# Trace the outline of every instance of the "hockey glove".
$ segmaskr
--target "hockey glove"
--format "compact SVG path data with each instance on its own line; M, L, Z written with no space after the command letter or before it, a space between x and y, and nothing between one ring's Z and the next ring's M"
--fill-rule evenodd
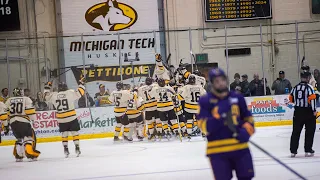
M253 127L250 123L247 122L243 124L241 128L238 129L238 134L237 139L241 142L248 142L250 138L254 133L254 131L255 131Z
M234 124L238 122L234 122L232 117L232 113L230 109L226 114L226 121L225 121L228 127L233 134L233 137L237 137L238 135L237 129L237 125L236 124Z
M8 135L10 130L9 127L10 126L5 126L3 127L4 131L4 135L8 136L6 135Z
M84 78L83 76L79 81L80 84L83 85L85 84L86 80L85 76Z

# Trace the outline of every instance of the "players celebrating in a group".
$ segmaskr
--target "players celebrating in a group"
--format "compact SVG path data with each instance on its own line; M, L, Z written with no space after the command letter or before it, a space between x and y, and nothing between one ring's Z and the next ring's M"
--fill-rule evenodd
M62 142L64 149L65 157L69 156L68 142L68 138L69 132L73 139L75 146L75 150L77 157L81 154L79 142L79 135L80 125L75 110L74 101L80 99L85 93L85 88L83 85L85 80L83 77L79 82L79 86L77 90L68 89L67 85L63 82L59 83L58 88L58 93L53 92L53 94L47 91L50 90L51 84L50 82L46 84L45 100L53 104L57 112L56 116L59 124L59 130L62 134Z

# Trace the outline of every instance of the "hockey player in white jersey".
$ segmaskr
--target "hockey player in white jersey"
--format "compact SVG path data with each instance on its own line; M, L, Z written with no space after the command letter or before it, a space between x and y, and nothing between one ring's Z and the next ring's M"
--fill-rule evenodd
M7 122L8 116L8 111L6 105L2 102L0 100L0 135L2 130L3 130L6 136L7 134L8 136L9 131L8 120ZM0 136L0 144L1 142L1 134Z
M157 110L157 101L155 98L151 98L150 93L153 87L155 87L154 83L153 85L153 80L151 77L147 77L145 81L145 85L141 86L138 90L138 96L143 98L143 102L145 110L145 116L146 122L148 126L148 130L150 135L149 140L153 140L155 136L154 133L154 123L156 123L156 127L158 135L161 135L162 129L162 123L159 117L159 114Z
M174 102L174 110L177 116L178 116L179 122L180 127L183 133L182 136L187 135L185 120L183 111L183 107L181 101L183 99L180 94L182 92L180 87L176 85L175 81L172 81L168 84L174 89L176 94L175 98L173 98Z
M202 77L200 72L197 70L194 71L193 74L192 74L188 71L187 70L184 66L177 68L177 72L178 71L176 78L182 77L187 84L188 82L189 76L192 75L193 75L195 78L195 84L197 85L201 85L203 88L206 84L206 81L204 77ZM178 78L177 80L179 80Z
M184 109L185 113L185 117L187 121L187 131L190 139L191 137L191 136L193 125L197 126L197 122L195 118L196 113L198 113L199 109L198 103L200 96L205 95L206 93L205 89L200 85L196 85L195 82L196 80L194 75L190 75L188 80L189 84L183 87L182 91L181 96L185 101L185 107Z
M113 91L110 96L110 101L114 103L115 103L114 112L116 119L117 125L116 123L115 130L114 141L120 141L119 136L122 126L124 126L124 130L123 137L125 141L132 141L132 138L129 138L130 127L128 117L126 114L128 104L129 100L133 99L133 94L128 90L123 90L123 83L121 82L117 82L116 86L117 90Z
M64 152L66 159L69 155L68 140L69 132L73 139L75 146L75 152L78 158L81 153L80 149L79 136L80 126L75 109L74 102L79 99L85 94L85 90L84 83L85 79L83 78L79 81L79 85L77 90L69 89L64 82L60 82L58 86L58 93L52 92L54 93L48 92L48 88L45 89L45 99L47 102L51 102L56 109L57 114L56 115L57 120L59 124L59 130L62 134L62 143L64 148ZM45 87L50 87L49 85ZM46 83L49 84L50 82Z
M32 100L30 98L22 96L22 90L18 88L14 88L13 93L14 97L8 99L5 104L7 108L9 117L8 116L9 122L4 121L5 130L5 134L8 134L9 130L9 124L12 131L17 140L14 147L13 153L15 157L17 162L21 162L25 156L30 160L36 160L40 154L40 152L36 150L36 139L34 131L32 127L32 121L36 119L35 115L36 115L35 109L32 104ZM1 114L5 115L4 113Z
M179 126L177 122L177 118L175 113L174 110L174 106L173 99L175 96L175 92L173 88L165 85L165 80L161 78L159 79L158 80L158 87L154 87L151 91L150 94L151 98L155 98L157 101L157 111L159 111L160 120L162 121L163 125L163 129L166 133L168 140L171 136L169 133L168 123L168 119L171 122L173 131L175 132L178 137L179 135Z
M143 101L142 97L138 97L137 92L138 91L137 89L133 89L131 93L133 94L133 99L130 99L128 102L126 114L127 115L129 120L129 124L132 130L135 129L137 133L137 137L139 141L143 141L144 137L143 131L144 125L143 117L142 112L144 109ZM131 140L130 134L132 134L133 133L129 133L129 137Z

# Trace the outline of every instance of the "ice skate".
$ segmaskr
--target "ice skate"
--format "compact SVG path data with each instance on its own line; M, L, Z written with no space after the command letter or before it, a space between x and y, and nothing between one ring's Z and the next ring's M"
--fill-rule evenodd
M163 134L162 132L158 132L157 134L157 138L160 142L162 140Z
M151 134L148 139L148 141L155 141L156 137L155 134Z
M305 152L305 157L313 157L315 152L316 151L312 150L308 152Z
M297 153L291 153L291 158L292 158L296 157Z
M137 135L138 141L143 141L144 137L138 136Z
M189 142L190 140L191 142L191 135L190 134L186 134L188 135L186 136Z
M68 158L70 153L69 154L69 150L67 146L64 146L64 150L65 158Z
M114 136L114 142L118 142L121 141L119 137L118 136Z
M166 137L169 141L172 137L172 136L170 132L169 131L166 135Z
M128 142L132 142L134 140L131 138L126 137L128 136L123 136L124 140L124 141Z
M79 145L76 145L75 150L77 158L78 157L79 157L81 153Z
M16 158L16 162L23 162L23 158Z

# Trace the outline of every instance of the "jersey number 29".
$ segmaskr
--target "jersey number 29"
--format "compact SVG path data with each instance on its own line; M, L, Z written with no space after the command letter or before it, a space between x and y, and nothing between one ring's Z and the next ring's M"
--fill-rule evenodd
M66 110L65 111L69 110L68 102L67 99L61 99L63 100L59 99L55 101L57 102L55 103L58 103L57 108L58 111Z

